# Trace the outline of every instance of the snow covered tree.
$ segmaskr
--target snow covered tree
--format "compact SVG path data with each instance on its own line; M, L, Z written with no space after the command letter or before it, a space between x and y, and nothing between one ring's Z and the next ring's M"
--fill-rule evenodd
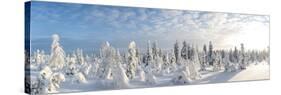
M188 59L188 46L185 40L183 43L183 46L181 50L181 57L186 60Z
M239 57L238 49L235 47L233 52L234 62L234 63L238 63Z
M175 60L177 64L179 64L180 56L179 44L177 40L176 43L174 45L174 50Z
M111 72L112 68L111 66L113 66L111 65L115 63L115 50L114 48L110 46L109 42L106 42L102 44L101 49L101 56L100 54L101 58L102 62L101 62L99 70L99 74L98 76L102 79L112 79L112 70Z
M153 55L150 43L149 39L148 41L147 44L147 52L144 59L145 60L144 64L145 62L145 67L149 67L148 66L153 64Z
M115 62L117 63L113 64L112 73L113 84L114 88L128 88L129 86L129 80L126 74L126 72L123 67L121 63L122 62L121 57L119 51L120 50L117 50L116 55L116 60Z
M187 58L188 60L192 60L194 54L194 50L189 44L187 47Z
M162 57L157 55L155 59L154 58L154 63L155 61L153 68L154 66L153 70L154 69L153 73L157 74L161 74L162 67L163 61Z
M177 69L176 59L174 54L173 49L169 54L170 58L169 56L169 71L172 72L176 71Z
M208 61L209 65L213 65L213 46L211 40L209 43L209 48L208 57Z
M63 49L60 45L59 40L60 40L59 35L55 34L53 35L52 36L53 40L51 48L51 57L49 61L49 65L52 69L57 70L62 69L64 67L65 63L65 53Z
M42 64L44 59L43 58L44 55L43 55L39 49L37 49L35 54L34 52L35 59L35 63L38 65Z
M215 51L213 54L213 60L214 58L213 67L213 71L217 71L221 70L222 65L221 62L222 61L221 57L221 53L218 52L220 51Z
M241 50L239 51L241 51L240 56L240 63L239 61L240 65L240 69L246 69L246 64L245 60L246 60L245 56L245 52L244 45L242 42L240 45L241 46Z
M52 35L53 42L51 46L51 55L49 61L48 66L44 66L39 72L39 74L37 78L37 83L33 84L36 87L34 91L35 91L36 94L43 94L56 92L56 89L60 88L60 83L66 80L63 73L61 73L62 68L65 66L65 55L64 51L60 45L59 42L59 37L57 34L53 34L55 35ZM44 52L37 51L37 62L42 63L44 62Z
M152 51L153 59L157 59L156 58L159 54L158 50L159 50L157 47L157 41L154 41L152 44Z
M65 81L65 78L63 74L61 73L53 72L47 65L46 67L42 69L39 73L38 80L37 78L37 83L36 83L32 86L34 86L34 94L43 94L52 93L56 92L59 87L60 89L60 86L61 82Z
M65 72L67 76L72 76L78 72L78 70L76 66L76 58L77 58L75 53L74 53L68 58L67 63L67 68L65 68Z
M138 58L136 56L136 43L133 41L129 43L128 50L128 67L126 73L127 76L131 79L133 79L135 77L135 73L137 68L138 62Z
M201 67L203 68L201 68L204 72L206 69L206 68L208 61L208 55L207 48L206 44L204 44L203 49L202 58L202 62Z
M162 59L163 61L162 69L163 73L170 73L170 68L169 70L170 62L169 54L168 51L165 55L164 54Z
M77 63L80 65L84 65L86 63L83 55L83 50L78 48L76 51L76 56L77 54L76 58L77 56L76 60L77 58Z
M157 80L153 73L152 73L151 69L148 69L146 74L145 75L145 80L147 84L151 85L155 85L156 84L156 80Z
M237 70L236 65L237 65L236 62L236 58L234 56L234 51L230 49L228 53L228 55L226 55L226 57L224 61L225 69L225 71L230 72L236 71Z
M199 52L197 46L196 48L192 47L193 52L192 56L193 54L192 61L193 62L196 73L196 77L195 75L196 78L200 78L201 76L199 72L201 69L202 68L200 63L199 56Z

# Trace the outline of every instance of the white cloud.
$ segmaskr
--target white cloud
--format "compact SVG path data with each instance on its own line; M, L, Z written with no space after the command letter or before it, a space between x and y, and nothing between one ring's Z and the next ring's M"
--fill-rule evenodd
M259 40L249 34L254 34L257 32L248 32L251 31L256 31L260 28L253 28L256 27L263 27L258 31L259 36L264 36L261 34L270 34L265 30L269 28L269 16L255 15L241 14L225 13L203 12L190 11L172 10L164 10L152 9L119 7L103 6L95 6L91 7L87 7L87 9L82 9L76 14L69 14L69 16L63 16L70 19L79 19L82 27L86 28L94 26L95 24L99 24L105 28L113 28L113 34L106 34L112 37L117 39L128 40L158 40L160 46L172 47L171 45L177 40L181 41L185 40L188 42L196 44L199 46L206 44L210 41L213 41L217 48L228 48L232 47L238 43L244 42L250 44L255 40ZM47 11L46 16L49 17L56 18L55 21L58 18L63 18L58 14L53 11ZM84 7L78 6L79 7L71 8L63 13L75 13L78 9ZM45 17L41 15L38 15L39 20L40 19ZM265 36L263 40L269 40ZM250 38L252 41L244 41ZM97 34L97 36L101 36L104 34ZM108 32L106 31L100 31L103 32ZM265 46L268 44L264 44Z

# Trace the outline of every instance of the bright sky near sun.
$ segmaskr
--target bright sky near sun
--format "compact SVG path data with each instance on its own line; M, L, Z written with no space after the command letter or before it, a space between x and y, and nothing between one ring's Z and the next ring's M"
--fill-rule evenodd
M33 2L31 6L31 41L32 49L42 49L46 51L50 50L51 40L51 34L58 34L61 38L60 42L66 51L70 51L79 48L86 50L91 50L94 48L99 48L102 42L109 41L115 48L127 48L130 41L135 41L139 48L145 48L148 40L154 41L158 42L159 47L164 48L172 48L177 39L179 42L186 41L201 48L204 44L208 44L209 41L212 41L215 49L225 49L234 48L235 46L240 47L240 43L244 43L246 49L266 49L269 45L269 16L263 15L238 14L234 13L227 13L205 12L198 11L178 10L155 9L149 8L122 7L98 5L72 4L68 3L57 3Z

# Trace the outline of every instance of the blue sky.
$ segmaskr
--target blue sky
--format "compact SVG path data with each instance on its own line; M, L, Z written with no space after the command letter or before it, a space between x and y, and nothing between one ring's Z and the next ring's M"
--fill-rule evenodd
M189 43L202 47L203 44L207 44L209 41L213 41L215 48L233 48L243 42L246 48L266 48L269 44L269 16L225 13L201 12L193 11L173 10L127 7L122 7L99 5L72 4L67 3L33 2L31 6L31 45L32 49L42 49L46 51L50 51L51 41L51 35L56 34L60 35L61 39L60 43L66 51L71 51L77 48L81 48L87 51L99 48L102 42L109 41L115 48L127 48L130 41L136 41L138 48L145 48L147 40L158 42L159 47L164 48L172 48L176 40L181 42L185 40Z

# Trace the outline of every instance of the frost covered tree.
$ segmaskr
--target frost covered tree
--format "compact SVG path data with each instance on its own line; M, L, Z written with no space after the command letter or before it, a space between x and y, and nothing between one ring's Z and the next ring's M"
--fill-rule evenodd
M138 63L138 58L136 56L136 43L133 41L129 43L128 50L128 67L126 73L127 76L131 79L133 79L135 76L136 71Z
M206 68L208 61L208 56L207 47L205 43L203 46L202 60L201 68L202 66L201 70L204 71L206 70Z
M60 86L61 82L65 81L65 79L64 74L59 71L60 70L64 67L66 63L65 62L65 55L64 51L60 45L59 41L59 37L57 34L53 34L52 37L53 41L51 47L51 55L49 61L48 66L44 66L44 69L42 66L42 70L39 71L39 74L36 85L37 90L37 94L43 94L56 92L57 89L61 87ZM41 55L39 56L38 57L38 61L39 59L41 63L43 59L41 59L43 54L40 54L40 51L37 53Z
M246 64L245 60L246 62L245 53L244 44L243 43L239 44L241 45L241 49L240 58L240 63L239 61L240 65L240 69L246 69Z
M33 94L43 94L52 93L56 92L59 87L60 89L60 84L65 81L65 78L63 74L61 73L53 72L47 65L46 67L42 69L39 73L38 80L37 78L37 83L33 84L34 88L33 89Z
M152 51L153 61L152 59L153 63L154 64L151 64L152 67L150 68L154 70L151 71L156 74L160 74L161 72L163 61L162 57L160 53L160 50L157 46L157 41L154 41L152 44Z
M62 69L64 67L65 63L65 53L63 49L60 45L59 41L60 39L58 34L54 34L53 36L52 34L53 43L52 41L51 50L51 57L49 61L49 65L52 69L57 70Z
M170 58L169 56L169 71L172 72L176 71L177 69L176 59L174 54L173 49L169 54Z
M32 94L45 94L53 91L55 88L51 88L49 84L50 84L50 77L51 77L53 72L52 71L47 65L45 68L44 68L40 71L36 81L35 80L33 84L32 82Z
M84 56L83 55L83 50L78 48L76 51L76 58L77 56L76 60L77 58L77 63L80 65L84 65L86 63L85 60Z
M147 46L147 52L144 59L145 66L146 68L153 64L153 55L150 42L148 39Z
M76 75L74 76L83 77L87 77L89 74L92 67L92 65L87 63L87 62L84 56L83 51L83 50L78 48L76 51L76 66L78 70L81 74L80 75ZM81 83L86 83L83 81L78 81ZM75 73L78 74L80 73Z
M116 62L117 63L113 64L112 74L113 84L114 88L128 88L129 86L129 80L126 74L126 72L123 67L121 63L123 61L119 58L121 58L119 51L120 50L117 50L116 55Z
M174 45L174 50L175 60L178 65L179 63L180 57L180 53L179 44L177 40L176 43Z
M213 46L211 41L210 40L209 45L208 57L208 61L209 65L213 65Z
M188 46L185 40L183 43L183 46L181 50L181 57L186 60L188 59Z
M195 79L193 80L201 78L201 76L199 72L199 70L200 70L198 57L195 58L198 60L186 60L188 65L186 66L188 75L189 75L190 79Z
M45 55L43 51L42 49L42 51L38 49L37 49L35 53L34 54L35 63L38 65L42 64L43 62L44 64L44 55Z
M192 61L194 65L195 71L195 77L197 78L201 78L201 76L199 72L201 69L202 68L200 62L199 56L199 52L197 46L196 48L192 47L193 52L192 50L193 53L192 56L193 54L192 59Z
M231 48L228 52L228 55L227 53L226 57L224 61L224 66L225 64L224 68L225 66L225 71L230 72L236 71L237 70L236 66L237 68L237 62L235 57L234 56L234 52Z
M157 41L154 41L152 44L152 51L153 59L157 59L156 58L159 54L158 50L159 50L157 47Z
M213 71L217 71L221 70L222 65L221 62L222 61L221 57L221 53L218 52L220 51L215 51L213 54L213 60L214 58L213 67Z
M114 48L110 46L109 42L106 42L102 44L101 49L101 56L100 54L101 58L102 62L101 61L100 67L98 73L99 71L99 75L98 76L102 79L112 79L112 66L111 68L112 64L116 63L115 62L115 50Z
M77 60L76 62L76 58L77 58L75 53L73 53L67 60L67 68L65 68L65 74L68 76L74 76L78 71L76 64Z
M233 53L233 59L234 57L233 62L237 64L239 60L239 53L237 47L235 47Z
M32 57L31 56L32 62L33 63L30 65L35 66L39 67L36 69L41 70L45 67L46 64L47 66L46 62L48 59L44 51L45 50L41 50L37 49L36 52L35 51Z
M194 48L189 45L187 45L187 58L188 60L192 60L193 56L194 56Z
M145 73L142 67L140 65L138 68L138 72L139 80L143 82L144 82L146 78L145 77Z
M163 73L167 73L166 74L170 73L170 67L169 69L170 63L169 53L167 52L165 55L164 54L162 59L163 61L162 69Z
M155 85L156 84L156 80L157 80L153 73L151 69L148 69L146 74L145 75L145 80L148 85Z

